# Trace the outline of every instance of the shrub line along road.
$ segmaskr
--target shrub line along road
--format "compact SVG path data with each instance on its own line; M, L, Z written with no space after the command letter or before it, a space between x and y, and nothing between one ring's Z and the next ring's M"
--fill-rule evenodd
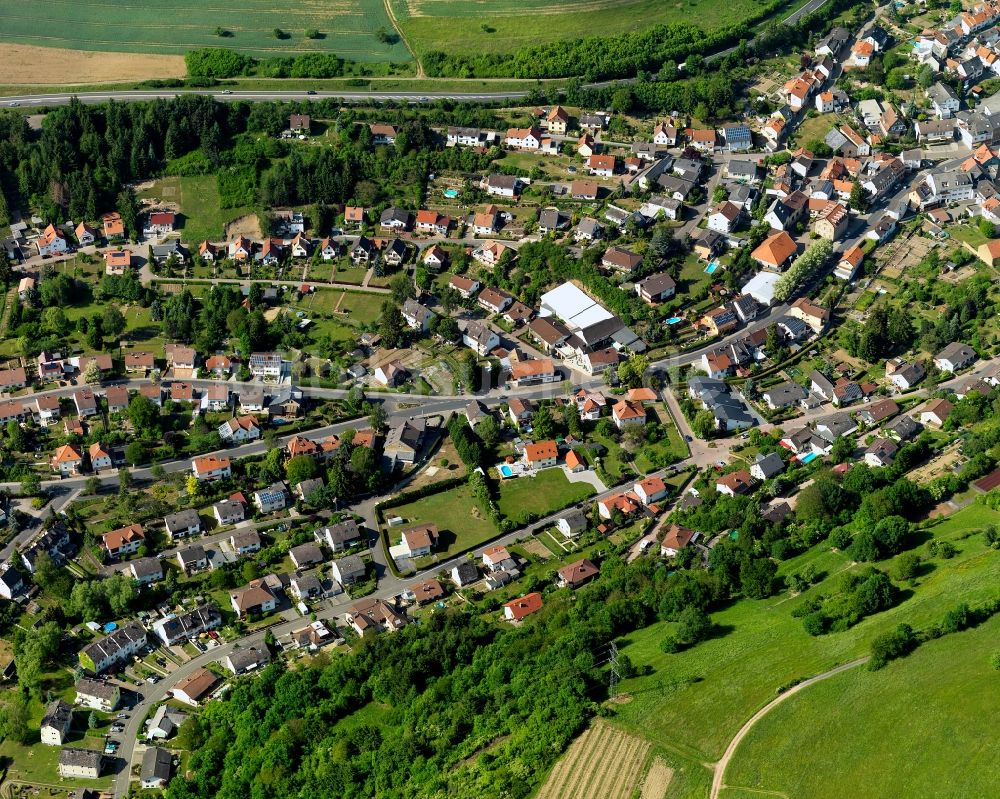
M730 787L738 788L738 786L727 786L724 782L724 773L738 746L754 726L765 716L778 705L796 693L816 683L866 663L870 659L866 656L845 663L801 682L776 697L755 713L740 729L728 745L723 756L714 766L714 774L709 799L718 799L721 790Z

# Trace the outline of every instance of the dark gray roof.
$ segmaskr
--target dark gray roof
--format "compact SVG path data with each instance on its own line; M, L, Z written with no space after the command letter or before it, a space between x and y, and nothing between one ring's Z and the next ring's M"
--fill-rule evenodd
M785 464L779 454L773 452L766 455L758 455L754 462L753 466L759 469L764 474L765 480L783 472L785 468Z
M177 530L186 530L194 526L200 526L201 521L199 515L195 509L186 509L167 515L164 519L165 526L168 532L172 533Z
M143 755L140 778L144 782L156 780L167 782L170 778L172 763L172 755L165 749L156 746L147 748Z

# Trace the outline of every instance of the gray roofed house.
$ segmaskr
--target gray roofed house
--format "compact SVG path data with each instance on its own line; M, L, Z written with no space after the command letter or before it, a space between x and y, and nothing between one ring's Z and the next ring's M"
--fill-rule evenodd
M361 558L357 555L347 555L331 562L331 576L335 581L343 586L352 584L365 577L366 571L365 565Z
M789 339L796 341L811 332L811 328L802 320L796 317L792 317L786 315L778 318L775 322L777 326L785 335Z
M414 463L421 446L427 423L421 418L406 421L390 430L383 448L384 457L394 465L398 462L407 463Z
M477 581L480 577L479 571L477 565L471 561L467 560L459 563L451 570L451 580L459 587L464 586Z
M314 536L318 542L327 546L334 552L342 551L355 542L361 540L361 533L357 524L353 519L346 519L334 524L315 530Z
M663 174L656 181L658 186L669 195L680 201L685 201L696 186L695 182L676 175L668 174Z
M538 225L539 232L544 235L550 232L554 232L562 229L568 226L570 219L567 215L554 208L547 208L540 211Z
M599 239L603 232L603 228L597 220L589 217L585 217L578 224L575 230L574 237L578 240L592 240Z
M741 183L733 187L728 199L729 202L745 208L755 202L760 190L755 187Z
M270 663L271 658L270 653L266 646L252 645L236 649L222 661L224 666L236 675L243 674Z
M883 426L883 431L891 435L900 441L905 441L916 435L922 427L919 422L904 414L900 416L891 422Z
M383 227L389 227L405 229L409 227L411 215L409 211L394 207L390 207L383 211L380 218L380 225Z
M60 776L66 778L99 778L103 763L103 756L101 752L81 748L65 747L59 751L58 762L58 771Z
M837 128L832 128L824 138L824 143L832 149L836 153L846 145L850 144L849 139Z
M72 721L72 706L60 699L56 699L47 705L45 712L40 724L41 742L48 745L62 745L70 728Z
M154 557L143 557L129 562L129 569L137 582L141 585L152 583L163 579L163 573L161 561Z
M313 543L305 543L289 549L289 556L295 568L299 569L311 565L322 562L324 558L321 550L317 544Z
M160 747L153 746L147 748L143 755L140 773L140 782L143 789L155 789L164 787L170 779L172 768L172 756L170 752Z
M310 495L324 486L323 478L309 478L298 483L295 488L295 492L303 501L307 501Z
M146 723L146 736L147 740L170 738L187 718L187 714L173 708L166 704L161 704Z
M827 377L817 370L814 370L810 375L811 386L811 390L825 400L832 401L834 397L834 385Z
M565 538L570 538L575 537L588 528L588 519L581 509L572 509L558 518L556 522L556 526Z
M186 574L204 568L208 565L208 557L206 551L202 545L193 545L177 552L177 559L179 564Z
M759 177L760 170L755 160L747 159L731 159L726 168L727 176L732 179L753 182Z
M218 607L213 602L208 602L197 607L190 611L160 619L152 625L152 631L166 645L173 645L222 626L223 617Z
M752 476L759 480L767 480L784 472L785 468L784 460L776 453L773 452L766 455L759 454L752 465L750 471Z
M424 332L430 329L430 322L436 316L431 309L411 298L409 298L404 301L402 308L402 314L408 326L412 329Z
M977 356L972 348L960 342L952 342L934 356L934 364L940 370L953 373L959 371L975 362Z
M201 520L197 511L193 509L185 509L168 515L164 518L164 522L166 530L171 539L196 534L201 532Z
M769 388L762 392L762 397L772 410L782 409L797 404L806 398L808 394L804 388L798 384L791 381L787 381Z
M834 414L817 421L815 425L816 434L822 439L828 443L832 443L836 438L855 432L858 426L848 413L843 412Z

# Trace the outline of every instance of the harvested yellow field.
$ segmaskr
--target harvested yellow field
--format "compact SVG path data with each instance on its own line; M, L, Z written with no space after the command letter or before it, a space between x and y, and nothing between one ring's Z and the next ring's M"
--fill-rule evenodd
M673 776L673 770L661 759L657 757L653 761L643 782L640 799L664 799Z
M103 83L120 83L158 78L182 78L185 74L184 56L86 51L7 43L3 43L0 48L4 65L2 83L6 85L42 86L61 85L67 86Z
M650 748L649 743L611 726L598 719L572 745L556 765L536 799L629 799L637 788Z

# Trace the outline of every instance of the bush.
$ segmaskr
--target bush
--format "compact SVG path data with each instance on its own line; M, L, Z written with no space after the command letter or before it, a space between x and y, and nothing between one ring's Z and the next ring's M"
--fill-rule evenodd
M873 671L881 669L890 661L904 656L916 648L919 642L911 626L905 623L899 625L893 630L876 637L871 644L871 653L868 668Z

